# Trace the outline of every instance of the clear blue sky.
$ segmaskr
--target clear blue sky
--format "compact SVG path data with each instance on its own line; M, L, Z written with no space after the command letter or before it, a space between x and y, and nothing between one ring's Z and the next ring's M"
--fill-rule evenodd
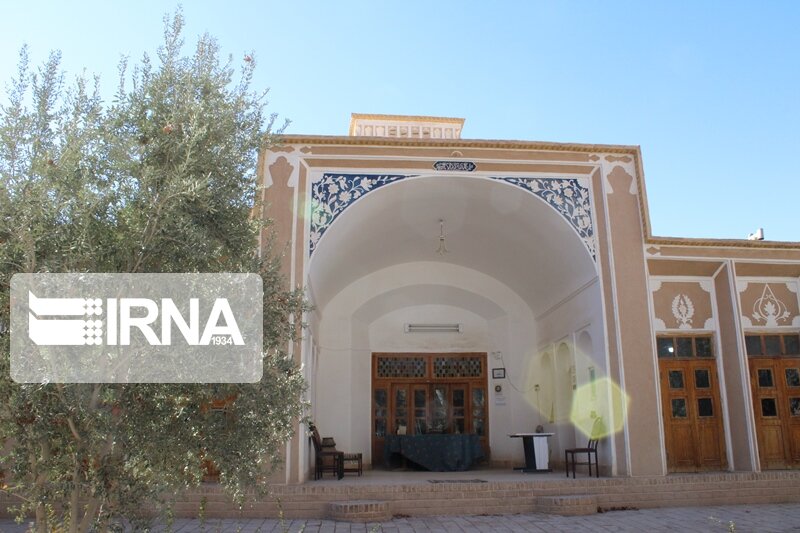
M800 169L800 2L647 1L615 2L452 1L354 2L339 0L323 2L282 1L238 2L185 1L188 43L205 30L218 38L223 50L237 57L253 49L259 62L257 86L271 88L270 109L294 121L288 133L346 135L351 112L453 116L466 118L463 137L641 145L654 234L666 236L738 238L764 226L767 239L800 241ZM61 49L65 70L100 74L109 93L115 87L118 58L124 53L135 61L160 43L163 13L172 12L178 3L157 1L119 2L46 2L29 0L2 3L4 27L0 35L0 77L5 83L16 69L16 51L27 42L34 64L40 63L51 49Z

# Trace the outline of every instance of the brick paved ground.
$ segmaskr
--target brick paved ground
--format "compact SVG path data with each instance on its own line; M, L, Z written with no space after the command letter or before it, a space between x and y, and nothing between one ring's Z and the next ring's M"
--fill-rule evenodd
M617 511L583 517L564 517L542 514L491 516L467 516L396 518L388 522L373 524L355 524L316 519L280 521L272 519L224 520L210 520L203 524L196 520L178 520L172 528L175 533L205 532L210 533L266 533L277 532L332 533L357 532L416 533L499 532L590 532L607 531L640 532L725 532L734 530L738 533L800 532L800 504L779 504L774 505L700 507ZM26 528L7 520L0 520L0 533L22 533ZM157 531L166 531L162 526Z

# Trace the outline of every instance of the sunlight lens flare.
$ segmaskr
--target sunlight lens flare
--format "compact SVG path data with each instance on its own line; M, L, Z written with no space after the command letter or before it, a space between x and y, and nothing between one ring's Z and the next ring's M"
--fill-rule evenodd
M573 394L570 416L571 423L588 438L602 438L619 432L623 429L625 422L624 417L630 402L628 395L610 378L604 377L577 387Z

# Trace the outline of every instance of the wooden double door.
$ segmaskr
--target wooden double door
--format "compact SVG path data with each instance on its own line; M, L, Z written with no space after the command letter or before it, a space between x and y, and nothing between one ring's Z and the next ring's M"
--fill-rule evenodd
M800 468L800 357L749 357L749 364L751 385L760 463L762 469L779 469Z
M659 359L660 380L668 472L691 472L724 470L727 466L723 421L717 379L716 362L714 358L670 359Z
M489 457L486 353L413 354L391 353L374 353L373 358L372 414L372 462L375 466L383 464L383 453L386 434L478 434L485 456Z

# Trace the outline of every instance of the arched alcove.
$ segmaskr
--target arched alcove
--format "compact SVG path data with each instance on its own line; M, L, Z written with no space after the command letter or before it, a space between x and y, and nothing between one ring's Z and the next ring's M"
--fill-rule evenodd
M550 424L550 416L560 409L562 421L568 409L558 398L566 384L560 378L561 363L556 353L539 361L537 317L573 298L596 277L595 265L584 241L557 211L523 189L490 179L438 176L398 181L368 194L339 215L315 248L308 270L308 288L316 309L311 331L319 346L314 384L317 403L312 409L323 430L345 448L369 454L373 432L371 414L371 364L373 352L481 352L487 355L489 431L492 459L510 464L523 460L520 443L506 437L510 433L533 430L538 423ZM403 331L404 323L414 320L432 323L460 323L464 328L458 335L433 337L411 336ZM531 367L538 368L539 400L551 400L551 413L539 413L534 398ZM439 220L443 219L448 254L438 255ZM600 314L599 294L587 293L596 302L581 307ZM493 368L503 368L505 378L491 378ZM563 455L555 442L554 456ZM503 393L493 392L498 384Z
M555 381L557 390L556 415L557 432L560 445L565 448L575 447L575 433L570 420L573 396L576 384L575 365L571 346L566 342L560 342L556 349L556 377Z

